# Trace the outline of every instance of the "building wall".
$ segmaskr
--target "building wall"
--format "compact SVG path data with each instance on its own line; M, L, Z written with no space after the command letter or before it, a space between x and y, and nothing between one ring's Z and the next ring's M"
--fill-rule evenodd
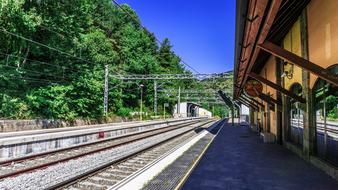
M337 13L338 1L336 0L312 0L309 4L307 8L308 26L308 35L309 53L309 57L310 61L314 63L319 65L324 68L328 68L330 66L338 63L338 11ZM310 82L310 86L312 89L318 76L311 74Z
M301 33L300 19L298 19L285 37L282 44L283 48L300 56L302 55L301 40ZM265 65L262 69L260 73L261 76L274 83L277 83L276 78L276 62L274 56L270 56ZM293 75L290 79L286 77L283 78L284 83L283 86L284 88L289 89L295 83L302 84L302 69L294 64L293 69ZM275 104L275 110L270 110L270 132L277 136L277 107ZM271 94L274 99L277 99L277 91L269 86L264 84L263 87L263 94ZM264 104L265 108L264 112L265 112L263 121L260 122L263 124L265 131L267 127L267 103L257 98L255 99L259 101ZM291 64L287 64L284 69L289 71Z
M270 57L263 68L260 73L261 76L274 83L276 83L276 64L274 56L270 56ZM276 114L275 110L270 110L270 132L274 134L275 135L277 135L277 127ZM266 94L271 94L274 99L277 97L276 90L267 85L263 84L263 93ZM267 107L268 107L266 102L262 101L263 105L264 103L265 108L264 112L266 113L268 112ZM264 118L265 125L267 124L267 116L265 113L265 116L266 118Z
M179 104L180 108L180 113L177 113L177 104L175 105L174 112L174 117L187 117L187 102L183 102Z
M249 115L249 108L246 106L242 104L241 107L241 115Z
M199 108L198 111L198 116L201 117L212 117L212 113L209 111L203 108Z
M301 42L300 23L300 19L298 19L285 37L283 41L283 45L284 49L296 54L296 55L301 56L302 52L301 51ZM293 73L293 77L290 79L286 77L284 77L284 88L289 89L295 83L303 84L302 83L302 69L294 64ZM292 64L288 64L284 69L284 70L288 70L291 65Z
M338 0L312 0L301 15L294 24L282 41L281 47L322 67L327 68L338 63ZM280 138L285 146L295 152L302 157L314 163L317 167L321 168L332 176L338 179L338 172L337 168L332 168L331 164L326 165L325 161L321 161L314 159L318 154L318 147L321 143L318 139L315 116L316 112L315 107L316 102L313 98L314 92L312 90L317 79L317 76L311 74L309 80L307 72L298 66L294 65L292 78L282 77L282 86L289 90L293 84L298 83L303 87L303 96L306 100L306 103L301 105L303 110L303 128L301 136L302 145L291 143L289 136L292 131L290 128L290 107L288 98L284 95L281 97L282 103L281 110L280 121L277 121L277 110L270 115L270 131L277 136L281 134ZM259 74L263 77L275 83L276 83L276 63L274 57L271 56ZM271 93L276 99L276 91L263 84L263 94ZM261 119L261 112L251 112L253 122L256 124L257 122L256 116ZM337 156L334 148L333 141L324 140L329 144L325 146L330 148L335 154L331 154ZM277 123L281 125L278 135L276 130ZM266 106L264 112L267 112L266 103L257 98L255 98ZM289 70L291 64L287 64L283 70ZM266 123L263 118L259 123ZM326 159L329 154L325 153ZM325 149L326 152L330 149Z

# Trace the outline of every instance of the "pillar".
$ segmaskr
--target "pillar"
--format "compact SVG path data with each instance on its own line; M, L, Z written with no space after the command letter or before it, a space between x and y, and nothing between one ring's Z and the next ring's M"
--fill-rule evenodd
M309 158L310 155L314 153L315 141L315 134L314 111L314 107L312 91L310 88L310 74L308 70L302 69L302 74L303 98L306 99L305 107L304 112L304 117L303 150L303 155ZM307 24L307 13L305 8L300 16L301 38L302 57L308 60L309 58L308 51L308 47Z
M283 139L283 133L282 114L282 105L280 104L276 104L276 108L275 112L276 114L277 128L277 132L276 137L277 143L282 145L284 140ZM282 60L279 58L275 57L276 67L276 84L283 86L282 83L281 74L282 76ZM277 92L277 100L278 102L282 102L282 93L278 91Z

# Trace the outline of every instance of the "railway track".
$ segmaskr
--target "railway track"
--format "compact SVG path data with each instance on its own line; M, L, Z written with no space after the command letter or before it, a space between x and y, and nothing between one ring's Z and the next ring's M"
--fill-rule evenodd
M88 189L95 190L104 190L110 188L135 172L141 169L175 147L195 136L201 130L197 131L190 131L178 135L166 140L146 149L140 151L134 154L127 156L122 159L108 164L99 168L97 168L82 175L69 180L58 184L49 189L68 190L84 190ZM205 125L200 128L207 128L210 126L208 122L203 124Z
M174 130L178 128L190 125L199 122L197 121L192 121L186 123L148 130L136 133L129 134L124 136L106 139L90 143L83 144L71 147L38 154L30 156L18 158L1 162L0 163L0 180L9 177L32 171L66 161L87 155L106 150L135 141L158 134L169 131Z
M2 165L0 171L8 171L2 173L1 177L2 181L0 181L0 190L3 182L5 189L11 189L18 181L17 180L21 181L19 176L23 176L24 181L29 180L30 176L29 173L38 170L43 173L48 169L52 171L62 163L66 163L63 165L67 165L67 161L75 163L79 158L86 157L92 157L99 153L105 156L114 153L113 155L118 157L118 158L113 161L114 163L122 161L126 156L117 156L121 153L131 151L132 153L128 154L128 157L132 156L136 154L133 149L138 149L137 153L144 151L140 149L141 145L145 145L146 148L151 143L159 144L169 140L165 137L171 135L170 139L177 137L190 132L210 122L210 120L206 121L195 121L174 126L167 127L144 132L119 139L113 142L108 141L104 142L104 146L94 146L94 149L82 147L78 149L69 149L64 152L57 152L56 155L50 154L38 157L16 161L12 164L4 163L7 169L8 170L4 170ZM94 170L103 166L105 166L98 163L99 167L95 167ZM63 182L70 179L74 180L72 176ZM87 147L93 148L93 144ZM9 178L9 177L17 176L13 178ZM125 146L130 146L130 149ZM55 184L50 186L55 187ZM158 139L165 139L161 141ZM92 169L85 172L92 171ZM137 168L128 169L132 170ZM107 142L111 143L107 145ZM49 185L45 186L49 188ZM55 165L54 168L51 166ZM100 157L98 157L101 162ZM150 159L154 157L149 157ZM61 168L65 166L60 166Z

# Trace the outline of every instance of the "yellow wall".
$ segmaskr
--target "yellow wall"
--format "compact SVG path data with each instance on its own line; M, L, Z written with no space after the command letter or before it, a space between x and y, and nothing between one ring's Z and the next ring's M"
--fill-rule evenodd
M261 76L274 83L276 83L276 64L274 56L270 56L270 57L263 68L260 73ZM275 110L270 110L270 132L276 135L277 135L277 126L276 128L277 123L276 118L276 114ZM274 99L277 97L276 90L272 88L267 85L263 84L263 93L266 94L271 94ZM262 103L265 105L265 112L267 112L267 103L265 102Z
M319 65L324 68L328 68L330 66L338 63L338 6L338 0L312 0L309 4L307 8L308 26L308 35L309 53L309 57L310 61L314 63ZM311 74L310 83L310 87L312 88L317 78L315 75Z
M300 23L300 19L298 19L292 27L288 33L285 37L283 41L283 43L284 49L285 49L298 55L299 56L301 56L301 42ZM294 64L293 72L293 76L290 80L286 77L284 77L284 88L289 89L292 85L293 84L297 82L297 83L302 84L302 69L299 67L295 65ZM289 63L287 67L291 67ZM287 70L287 68L284 69Z
M292 27L286 36L283 41L283 47L287 50L301 56L302 52L301 51L301 43L300 22L299 18ZM274 56L270 56L270 57L261 71L260 75L265 78L272 82L276 83L276 64ZM294 64L293 73L293 77L290 79L284 76L284 88L288 89L295 83L302 84L302 69ZM272 110L271 109L270 116L270 132L277 135L277 110ZM264 84L263 93L266 94L270 93L274 99L277 99L277 95L276 90ZM265 106L265 112L267 112L267 102L262 102ZM278 107L275 105L275 109ZM289 63L288 67L291 65ZM265 121L261 121L264 123Z
M338 4L338 0L312 0L309 4L307 8L308 33L309 57L310 61L324 68L328 68L330 66L338 63L338 9L337 11ZM302 56L301 39L301 32L300 19L298 19L283 40L282 46L287 50L299 56ZM276 79L275 73L276 69L276 64L272 55L261 70L260 75L275 83ZM289 89L294 83L298 83L302 85L302 69L294 64L293 75L292 79L284 78L284 88ZM275 112L271 112L270 128L271 132L276 135L277 131L277 123L276 119L277 109ZM276 100L276 91L268 86L264 85L263 92L266 94L270 92ZM311 74L310 82L310 86L312 89L317 77ZM267 104L257 97L256 99L265 105ZM265 126L265 122L264 120L260 122ZM253 119L256 121L256 114Z
M254 114L252 114L253 120L254 123L252 123L256 125L257 123L257 113L254 109L252 113Z

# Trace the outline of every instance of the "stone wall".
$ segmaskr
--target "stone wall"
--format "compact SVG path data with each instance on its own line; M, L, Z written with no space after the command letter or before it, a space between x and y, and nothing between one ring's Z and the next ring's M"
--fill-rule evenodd
M56 128L74 126L92 125L97 124L109 123L127 121L132 121L131 119L127 119L119 117L113 117L105 120L88 120L80 119L76 120L73 122L67 122L59 120L40 119L32 120L0 120L0 132L8 132L19 131L30 130L43 129Z

